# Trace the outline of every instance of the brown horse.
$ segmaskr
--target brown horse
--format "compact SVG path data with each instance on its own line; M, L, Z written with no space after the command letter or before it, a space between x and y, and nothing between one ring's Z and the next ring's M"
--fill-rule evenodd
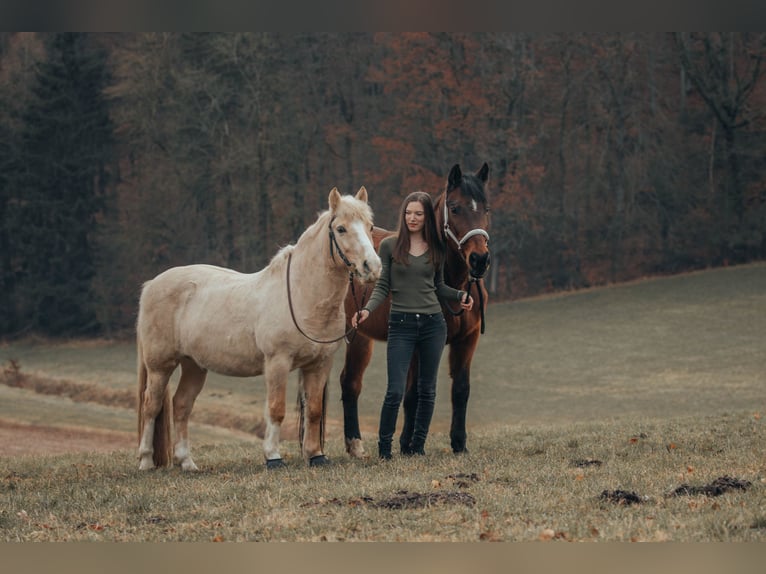
M327 464L323 451L324 393L334 354L344 335L343 307L351 273L365 282L374 282L380 275L381 263L372 243L373 218L365 187L354 196L341 196L336 187L329 193L329 208L301 235L296 244L283 247L265 268L251 275L205 264L171 268L143 285L137 319L139 468L145 470L170 464L172 455L183 470L198 470L191 456L187 421L209 370L231 376L251 377L263 374L266 382L264 455L268 469L284 465L280 452L280 430L285 414L285 394L289 372L299 369L301 404L305 405L302 423L307 430L301 442L303 458L311 465ZM180 364L181 376L171 404L168 387L170 376ZM171 448L170 426L171 414L176 432L176 444Z
M452 417L450 435L453 452L458 453L466 451L466 412L470 389L470 372L471 362L483 329L484 313L488 297L482 279L490 265L489 238L489 202L487 191L489 168L486 162L476 174L463 174L458 164L448 174L446 188L435 201L436 219L447 246L444 273L446 283L454 288L469 291L476 302L470 312L456 312L445 302L441 302L448 328L449 364L451 380ZM346 348L345 362L340 377L344 415L344 430L346 450L353 457L365 456L358 419L358 398L362 389L363 376L372 356L374 340L386 340L390 307L390 295L388 300L379 306L361 326ZM415 407L417 400L413 374L417 368L417 355L411 365L404 401L404 423L400 440L401 451L406 454L413 430ZM349 290L345 302L347 321L364 304L365 290ZM377 227L373 231L373 241L377 250L381 240L394 233Z

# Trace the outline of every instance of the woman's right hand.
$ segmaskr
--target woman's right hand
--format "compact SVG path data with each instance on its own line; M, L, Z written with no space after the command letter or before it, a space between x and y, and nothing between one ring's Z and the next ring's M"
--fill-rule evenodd
M370 312L366 309L363 309L353 315L351 321L352 327L356 328L369 317Z

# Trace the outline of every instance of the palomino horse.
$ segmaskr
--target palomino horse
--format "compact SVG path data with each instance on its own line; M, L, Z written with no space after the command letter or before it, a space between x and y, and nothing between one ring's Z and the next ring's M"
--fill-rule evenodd
M302 423L306 429L301 444L303 458L311 465L325 464L322 427L325 389L334 354L344 335L343 303L353 273L366 283L378 280L382 265L371 240L373 221L364 186L354 197L341 195L335 187L329 194L329 208L301 235L296 244L283 247L263 270L249 275L210 265L193 265L168 269L143 286L137 320L139 469L171 465L170 404L168 380L179 364L183 370L171 404L176 440L172 454L183 470L198 470L191 456L187 425L195 399L203 387L208 370L226 375L246 377L264 374L267 392L265 411L266 428L263 445L267 468L283 466L279 448L280 430L285 414L285 398L289 372L300 369L300 399L305 408Z
M473 355L484 327L483 322L487 299L487 292L481 280L491 263L488 244L489 204L486 187L490 168L485 163L475 175L462 173L458 164L449 173L445 191L434 202L437 222L447 246L444 273L446 283L455 288L470 292L476 302L470 312L455 312L447 303L441 302L448 328L449 364L452 382L451 397L453 409L450 434L453 453L466 451L466 411L470 388L470 369ZM346 350L344 367L340 376L344 414L344 433L347 452L353 457L365 457L358 419L358 398L361 392L364 372L370 362L374 340L385 340L387 336L390 297L364 321ZM413 375L417 367L417 356L410 367L408 386L404 399L404 423L400 440L402 451L406 454L413 430L415 409L417 399ZM345 307L348 320L363 304L364 293L350 292L346 297ZM373 237L377 249L381 240L394 232L375 227Z

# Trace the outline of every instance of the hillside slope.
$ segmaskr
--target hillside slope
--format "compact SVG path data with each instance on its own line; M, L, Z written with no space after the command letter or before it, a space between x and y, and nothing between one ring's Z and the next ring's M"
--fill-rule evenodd
M561 295L489 305L486 329L474 359L468 417L469 441L471 429L499 424L537 425L608 419L630 415L657 418L765 410L763 359L766 354L766 263L654 279ZM0 417L6 444L18 444L38 426L65 432L95 435L93 448L110 449L123 444L134 447L135 417L131 401L135 383L135 350L133 341L21 341L0 345L0 373L7 385L12 378L11 359L20 368L19 372L42 381L65 382L73 399L0 385ZM264 396L263 378L237 379L211 375L192 416L193 441L258 441L253 433L262 417ZM385 344L379 342L367 373L359 409L366 438L373 436L385 385ZM328 439L342 441L342 412L338 382L344 349L339 350L329 384ZM449 429L450 407L447 352L440 373L433 432L445 432ZM26 439L27 453L48 443L41 437ZM75 440L52 441L57 450L74 448ZM287 426L295 424L295 413L289 409ZM297 396L293 376L288 396ZM15 440L7 435L15 428L22 437Z

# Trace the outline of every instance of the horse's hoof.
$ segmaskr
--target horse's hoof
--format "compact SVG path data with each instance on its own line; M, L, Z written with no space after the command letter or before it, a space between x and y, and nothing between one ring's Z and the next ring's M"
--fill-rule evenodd
M286 467L286 465L281 457L277 459L271 459L266 461L267 470L273 470L281 468Z
M309 462L309 466L325 466L331 464L330 460L324 455L317 455L310 458Z
M197 472L200 470L199 469L195 463L189 458L181 462L181 469L186 472Z
M347 452L352 458L356 458L360 459L367 458L367 454L364 448L363 443L361 438L356 438L350 439L346 438L346 448Z

